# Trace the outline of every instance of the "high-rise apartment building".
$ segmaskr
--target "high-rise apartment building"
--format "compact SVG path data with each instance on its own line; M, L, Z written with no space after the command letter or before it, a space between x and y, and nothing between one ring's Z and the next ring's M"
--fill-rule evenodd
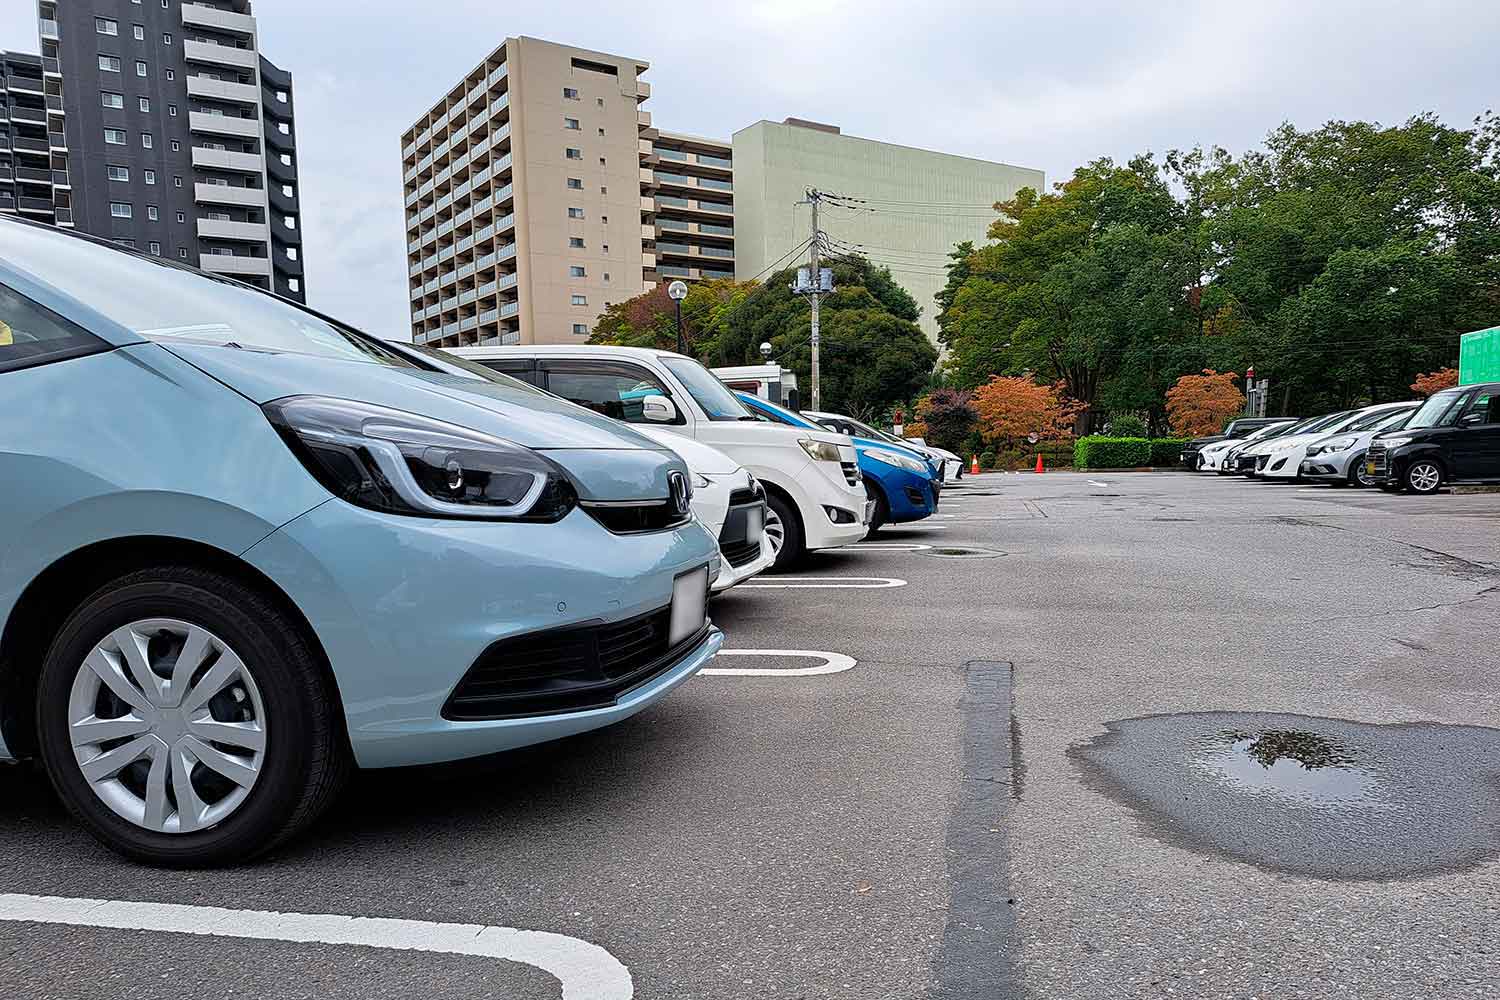
M261 55L250 0L39 0L40 32L49 132L66 135L67 210L77 229L151 253L170 257L305 301L291 76ZM64 202L54 186L60 221Z
M71 188L68 158L62 124L61 86L54 61L50 71L44 74L43 61L38 55L0 51L0 213L13 214L36 221L71 226Z
M415 342L447 347L500 343L581 343L606 305L635 296L655 282L652 177L649 163L655 136L648 113L639 107L650 95L643 61L521 37L507 39L415 122L401 137L412 331Z
M662 131L654 139L655 227L656 272L660 279L697 280L707 278L733 278L735 268L732 146L730 142Z
M994 202L1011 199L1024 186L1044 191L1044 174L1039 170L849 136L836 127L791 118L779 123L760 121L733 133L736 204L735 267L741 280L754 277L775 266L795 264L786 255L810 237L810 216L806 210L790 210L812 187L844 198L825 202L818 223L831 243L889 267L895 280L914 296L922 311L920 324L930 338L936 339L934 295L944 286L947 256L958 241L984 242Z

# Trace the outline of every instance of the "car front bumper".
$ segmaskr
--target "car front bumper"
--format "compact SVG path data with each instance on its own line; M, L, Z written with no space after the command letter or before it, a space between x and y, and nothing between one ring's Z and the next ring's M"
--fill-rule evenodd
M1352 461L1356 459L1362 462L1364 458L1364 451L1347 450L1339 452L1327 452L1309 457L1304 457L1300 465L1299 472L1303 478L1316 481L1345 481L1349 480Z
M840 467L833 463L808 461L796 477L794 497L802 520L805 547L810 550L833 548L858 542L867 535L870 504L862 480L855 486L840 478L836 483L832 477L841 475Z
M360 767L377 767L432 763L512 749L608 725L649 706L703 666L722 644L722 634L711 627L691 647L674 648L638 686L620 691L606 704L527 715L457 721L444 716L446 702L474 665L495 643L573 626L621 622L671 606L676 578L704 566L713 582L721 562L716 542L696 519L673 530L613 535L581 509L552 524L442 520L386 515L332 499L279 529L250 549L243 557L279 586L306 617L327 656L343 707L352 750Z

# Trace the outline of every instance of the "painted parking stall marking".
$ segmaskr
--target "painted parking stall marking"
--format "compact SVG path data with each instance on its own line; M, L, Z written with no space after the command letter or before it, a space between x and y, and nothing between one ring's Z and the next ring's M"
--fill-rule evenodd
M858 663L854 658L840 653L816 650L770 649L721 649L715 657L736 656L806 659L814 659L823 661L809 666L782 668L744 667L740 668L718 667L703 668L698 672L703 675L761 677L797 677L825 675L844 672L852 669Z
M856 546L847 548L842 551L846 552L879 551L923 551L931 548L932 546L924 543L874 542L863 542Z
M851 576L847 577L810 577L778 576L765 581L758 578L739 584L739 589L887 589L907 586L907 580L896 578Z
M178 904L110 900L0 893L0 920L318 944L359 946L483 957L529 965L544 971L561 981L563 1000L628 1000L635 995L629 969L602 947L566 935L506 927L346 915L290 913Z

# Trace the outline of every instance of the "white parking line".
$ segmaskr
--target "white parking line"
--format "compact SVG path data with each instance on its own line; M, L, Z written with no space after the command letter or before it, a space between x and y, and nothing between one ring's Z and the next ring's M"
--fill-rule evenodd
M781 669L769 668L703 668L698 672L703 675L768 677L825 675L851 670L856 664L857 660L846 655L832 652L812 650L742 649L721 649L716 656L744 655L749 656L766 656L821 659L822 663L813 666Z
M740 589L882 589L902 587L908 584L906 580L895 578L869 577L802 577L778 576L767 579L756 578L738 585ZM779 582L768 582L773 579Z
M1110 484L1103 482L1090 480L1086 482L1091 486L1100 487L1106 487Z
M862 542L855 546L846 547L842 551L846 552L855 551L919 551L931 549L930 545L920 543L872 542Z
M367 947L475 956L526 964L543 970L561 981L563 1000L630 1000L634 984L627 968L606 950L594 944L560 934L498 926L328 914L305 914L174 904L31 895L0 893L0 920L153 931L248 939Z

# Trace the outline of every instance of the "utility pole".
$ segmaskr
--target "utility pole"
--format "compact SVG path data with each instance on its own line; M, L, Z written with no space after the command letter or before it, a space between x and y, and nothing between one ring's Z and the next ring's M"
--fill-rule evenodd
M832 273L820 267L820 244L822 235L818 226L818 212L822 194L818 189L808 188L804 202L798 203L811 205L812 232L810 246L810 263L808 269L799 269L798 280L791 288L794 293L810 297L811 323L811 378L812 410L821 409L820 375L820 295L832 292Z

